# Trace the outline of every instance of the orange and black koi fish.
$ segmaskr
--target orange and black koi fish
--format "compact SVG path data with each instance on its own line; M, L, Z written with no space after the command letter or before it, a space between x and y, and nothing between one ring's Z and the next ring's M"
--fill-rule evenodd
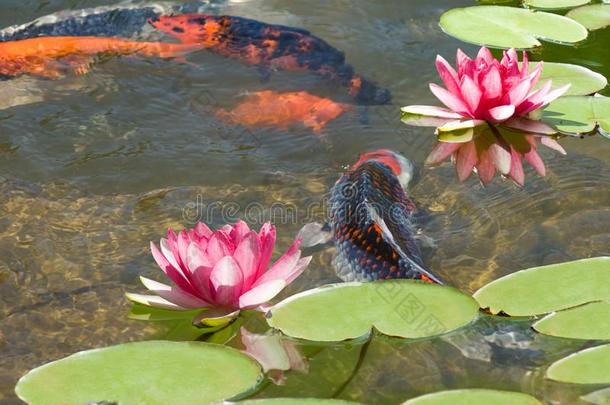
M116 38L90 37L40 37L6 42L0 42L0 76L12 77L24 74L35 75L50 78L57 78L68 69L78 74L84 74L88 72L95 56L100 55L136 55L148 57L170 58L182 56L202 47L194 44L174 44L154 42L142 42L132 41Z
M349 93L361 104L385 104L390 102L391 96L388 90L379 87L374 83L356 74L351 66L346 63L344 54L324 41L305 30L279 25L274 25L241 17L198 14L186 14L175 16L161 16L150 19L151 24L158 29L179 39L182 43L189 44L197 43L202 45L207 49L227 57L236 58L248 64L265 66L271 68L295 71L311 71L337 81L347 88Z
M316 96L304 91L298 92L259 91L248 95L234 108L230 110L219 110L215 114L224 121L249 127L276 127L284 130L298 124L311 128L315 133L319 133L328 123L352 108L353 106L336 102L332 100Z
M416 207L408 197L405 190L413 174L413 165L408 159L390 150L382 149L361 155L360 159L345 173L340 177L330 192L330 220L328 225L313 223L305 225L299 233L303 248L332 240L337 252L333 259L333 266L338 276L345 281L369 281L399 278L414 279L434 283L443 284L442 280L425 267L416 240L412 217Z

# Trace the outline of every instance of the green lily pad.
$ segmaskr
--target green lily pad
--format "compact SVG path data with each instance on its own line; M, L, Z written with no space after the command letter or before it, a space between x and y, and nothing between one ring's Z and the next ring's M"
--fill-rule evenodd
M506 48L528 49L542 45L537 39L543 39L550 42L565 43L575 43L586 39L588 32L581 24L569 18L549 13L513 7L499 6L475 6L463 8L455 8L446 12L441 16L440 25L445 32L463 41L475 44Z
M610 97L569 96L571 97L562 97L554 101L541 112L541 119L547 123L555 127L558 131L569 134L585 134L594 131L597 125L602 132L610 133Z
M467 324L477 317L478 306L472 298L451 287L436 285L408 280L389 280L380 282L360 283L343 283L325 286L294 295L272 307L268 315L268 323L289 336L316 341L338 341L360 337L369 333L373 327L383 334L408 338L422 338L438 335L458 328Z
M584 384L610 384L610 345L604 345L583 350L559 360L552 364L547 370L546 377L553 380L569 383Z
M542 405L542 403L532 396L519 392L505 391L486 389L459 389L453 390L442 391L417 397L404 402L403 405L487 405L491 404L498 405Z
M235 404L252 405L355 405L361 403L343 400L329 399L307 398L270 398L268 399L255 399L251 400L241 401Z
M581 7L571 10L566 14L566 16L578 22L590 30L595 30L610 26L610 5L606 4L595 4Z
M252 389L262 377L259 365L248 356L236 350L222 346L196 342L147 341L125 344L81 352L47 364L30 371L19 380L15 390L18 396L30 405L58 405L81 404L97 401L117 402L123 405L165 405L169 404L198 405L215 403Z
M523 3L524 6L529 7L540 9L547 9L551 10L571 8L581 6L590 3L590 0L524 0Z
M522 270L493 281L477 291L474 296L482 308L488 308L493 315L502 312L512 316L530 316L543 314L572 307L593 301L606 300L610 299L610 257L598 257L550 265Z
M552 80L554 88L560 87L566 84L572 84L565 95L589 95L603 89L607 86L608 82L604 76L585 67L572 64L544 62L542 73L536 88L538 88L548 80ZM533 63L530 67L530 71L534 69L536 64Z
M589 393L580 397L581 400L587 403L598 405L606 405L610 404L610 388L606 388L600 390Z
M593 302L580 306L553 313L540 320L533 325L534 329L543 334L566 338L600 340L610 339L610 302L603 301L599 302Z

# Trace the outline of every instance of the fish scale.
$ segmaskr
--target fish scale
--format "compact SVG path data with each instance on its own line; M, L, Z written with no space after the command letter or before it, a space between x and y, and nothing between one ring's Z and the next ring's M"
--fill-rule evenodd
M432 281L421 269L427 270L422 261L420 251L413 237L414 229L412 218L415 207L406 194L397 177L386 164L372 160L365 162L342 176L331 190L330 206L331 226L337 253L333 260L333 265L339 277L346 281L372 281L382 279L405 278ZM392 234L394 246L382 229L384 224ZM384 220L382 225L378 219Z

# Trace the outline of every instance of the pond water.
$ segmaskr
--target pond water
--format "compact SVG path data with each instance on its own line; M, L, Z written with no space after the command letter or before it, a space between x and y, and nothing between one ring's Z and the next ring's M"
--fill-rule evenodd
M245 93L261 90L305 90L333 96L342 90L313 75L276 72L265 78L258 69L202 51L188 56L186 62L119 58L104 61L85 76L70 76L56 81L22 78L0 83L3 101L17 93L40 99L36 103L0 109L0 405L20 404L12 391L18 378L31 368L80 350L130 341L167 337L168 326L127 319L130 305L124 297L126 291L142 291L138 275L160 279L161 274L148 252L148 242L159 238L168 227L181 228L201 219L216 226L242 217L255 226L270 218L278 226L280 252L284 250L305 221L324 219L326 194L340 173L364 151L385 147L409 156L419 170L410 193L420 209L419 222L424 233L436 240L436 247L424 249L426 264L451 284L470 293L491 280L523 268L593 256L610 255L610 142L602 137L564 139L565 157L543 149L548 175L543 179L527 167L525 188L497 179L485 188L474 177L459 185L449 163L433 170L422 165L435 140L431 129L408 127L399 122L399 106L410 104L436 104L426 85L438 80L433 61L438 53L451 60L458 46L473 55L477 48L446 36L438 26L439 16L449 8L473 4L467 0L340 0L336 1L256 0L215 2L212 11L308 29L342 51L357 71L393 91L392 105L356 108L330 123L318 136L306 128L248 130L221 122L212 111L236 105ZM550 383L542 378L545 365L590 343L534 335L527 321L511 327L500 321L481 318L476 327L441 338L414 342L375 336L355 374L362 343L302 347L309 363L309 373L289 372L285 386L265 385L256 396L333 396L370 403L396 404L416 395L448 388L485 387L525 391L556 404L576 404L579 396L591 389ZM57 11L107 5L108 1L62 0L3 0L0 4L0 27L20 23ZM603 29L575 50L553 45L534 57L585 65L610 77L607 45L610 32ZM337 280L330 265L332 252L316 250L311 268L285 291L285 295Z

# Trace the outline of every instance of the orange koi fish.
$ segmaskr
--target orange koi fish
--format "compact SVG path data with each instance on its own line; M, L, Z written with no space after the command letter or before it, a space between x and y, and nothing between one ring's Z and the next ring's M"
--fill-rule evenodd
M12 77L27 74L50 78L58 78L67 70L79 74L87 74L97 55L137 55L147 57L170 58L179 57L202 48L196 44L177 44L154 42L142 42L132 41L116 38L94 37L69 37L41 37L14 41L0 42L0 76Z
M252 127L276 127L285 130L299 123L312 129L315 133L319 133L328 123L352 108L352 106L336 102L330 99L319 97L304 91L293 92L260 91L248 95L243 101L230 111L224 110L217 111L216 115L221 119L229 123Z

